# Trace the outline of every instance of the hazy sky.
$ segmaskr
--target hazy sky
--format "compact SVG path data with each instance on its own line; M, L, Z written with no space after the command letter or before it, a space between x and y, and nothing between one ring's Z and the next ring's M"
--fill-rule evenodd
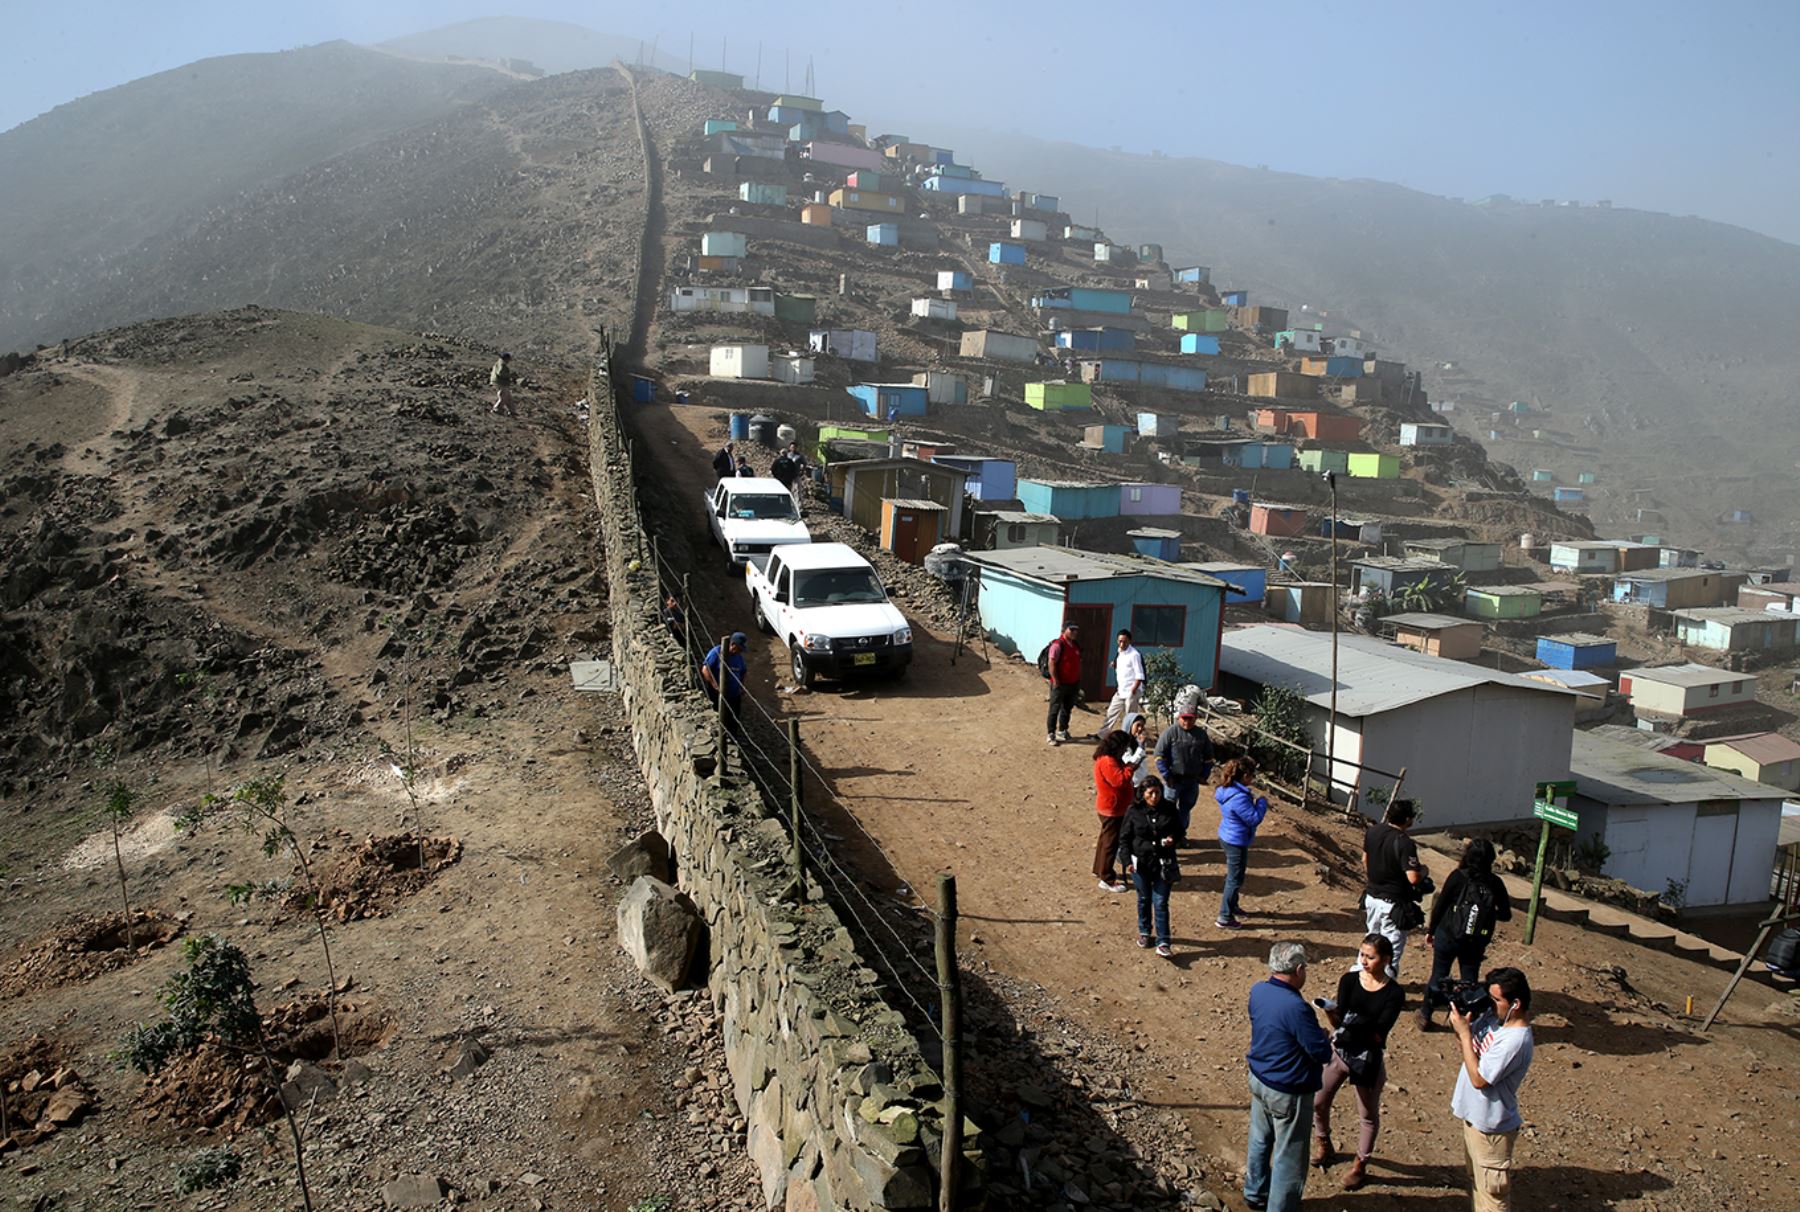
M1800 244L1800 4L1793 1L1674 3L1663 0L1514 0L1508 3L1297 0L1277 6L1245 0L1166 3L878 3L844 8L699 0L657 5L561 0L316 0L303 4L200 0L67 0L61 3L7 5L8 71L0 74L0 130L75 97L210 55L283 49L340 37L367 43L465 19L501 14L562 20L648 40L684 59L693 33L700 66L718 67L721 34L729 40L729 70L750 73L762 38L765 85L780 86L783 48L815 61L819 93L860 120L929 140L934 120L1174 155L1194 155L1315 175L1376 178L1449 195L1596 200L1732 222Z

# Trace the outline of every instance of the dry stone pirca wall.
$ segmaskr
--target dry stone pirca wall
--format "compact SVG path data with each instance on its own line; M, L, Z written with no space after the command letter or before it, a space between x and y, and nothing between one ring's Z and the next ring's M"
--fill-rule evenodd
M590 461L605 543L615 671L660 832L672 847L679 886L706 922L707 989L720 1012L734 1096L749 1125L747 1145L761 1172L768 1207L794 1209L911 1209L936 1207L942 1089L899 1013L880 996L878 975L859 959L856 940L810 878L803 902L787 904L787 831L752 783L715 774L713 715L690 685L685 654L659 622L657 592L610 374L603 364L591 382ZM971 1125L965 1125L966 1173L980 1172Z

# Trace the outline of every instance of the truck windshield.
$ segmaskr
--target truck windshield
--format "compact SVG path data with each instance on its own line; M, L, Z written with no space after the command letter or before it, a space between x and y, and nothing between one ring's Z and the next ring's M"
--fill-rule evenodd
M735 519L792 521L798 519L792 497L783 493L779 494L731 494L727 508L727 516Z
M887 601L884 590L871 570L851 568L796 573L796 608L843 604L878 604Z

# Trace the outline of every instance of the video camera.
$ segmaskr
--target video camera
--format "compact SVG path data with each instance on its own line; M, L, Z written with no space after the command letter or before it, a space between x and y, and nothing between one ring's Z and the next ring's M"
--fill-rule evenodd
M1493 1009L1493 1002L1486 985L1473 981L1457 981L1448 992L1448 997L1451 1003L1462 1016L1472 1020Z

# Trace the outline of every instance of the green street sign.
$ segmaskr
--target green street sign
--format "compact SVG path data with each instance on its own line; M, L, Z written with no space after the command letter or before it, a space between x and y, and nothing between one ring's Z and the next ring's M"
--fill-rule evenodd
M1558 781L1543 782L1536 784L1536 793L1539 798L1546 799L1566 798L1575 794L1577 790L1577 783L1571 779Z
M1573 810L1542 799L1534 800L1534 816L1557 826L1573 830L1578 828L1578 814Z

